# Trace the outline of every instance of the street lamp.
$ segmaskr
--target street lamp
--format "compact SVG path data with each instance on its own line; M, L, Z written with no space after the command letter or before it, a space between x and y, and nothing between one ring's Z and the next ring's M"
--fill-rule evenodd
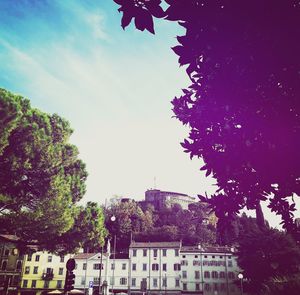
M116 246L116 235L114 235L114 239L113 252L113 267L112 282L112 293L114 293L114 285L115 281L114 283L115 277L115 266L116 268L115 262ZM117 221L116 220L116 218L113 214L110 219L113 222Z
M241 295L243 295L243 279L244 277L242 273L239 273L238 276L239 280L240 278L240 283Z

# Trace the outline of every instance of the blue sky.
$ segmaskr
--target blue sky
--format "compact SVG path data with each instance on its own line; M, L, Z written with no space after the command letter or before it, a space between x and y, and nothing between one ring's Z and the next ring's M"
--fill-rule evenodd
M154 187L154 176L157 188L187 193L194 196L199 193L214 192L213 180L205 178L204 173L199 171L201 164L200 160L190 161L188 156L183 152L180 143L188 131L172 117L170 100L176 95L180 95L180 89L188 86L189 82L183 68L179 68L176 56L169 47L176 45L176 35L182 34L182 29L177 25L163 21L156 23L156 35L135 30L133 26L123 31L120 25L121 14L117 11L118 6L111 0L18 0L14 1L2 0L0 4L0 86L29 98L33 106L49 113L57 113L69 120L75 131L71 141L79 147L82 159L86 162L89 175L86 195L83 201L93 200L101 203L115 195L119 195L141 199L146 189Z

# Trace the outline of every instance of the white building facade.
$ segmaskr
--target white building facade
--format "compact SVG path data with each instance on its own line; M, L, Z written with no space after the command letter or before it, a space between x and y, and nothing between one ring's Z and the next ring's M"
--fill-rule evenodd
M233 249L222 247L204 247L196 246L192 247L182 246L180 242L132 242L129 249L129 254L106 254L101 258L101 254L80 254L74 257L76 261L77 266L74 272L76 276L75 285L75 289L88 290L89 285L93 285L97 289L99 285L99 280L102 287L102 294L117 293L123 292L133 295L149 294L153 295L164 294L170 295L187 294L220 295L236 295L240 294L237 276L240 270L237 264L236 257ZM102 267L100 273L100 264L102 261ZM98 294L100 292L93 290Z

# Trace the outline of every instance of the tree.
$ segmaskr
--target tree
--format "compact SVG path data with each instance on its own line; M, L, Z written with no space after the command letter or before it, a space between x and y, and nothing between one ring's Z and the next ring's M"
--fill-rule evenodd
M107 235L107 231L104 225L104 215L101 207L97 203L93 202L87 202L86 206L78 206L76 209L76 214L74 220L74 224L71 229L66 232L60 236L55 240L53 240L51 244L53 248L50 250L55 251L56 249L56 245L60 245L62 251L59 252L69 253L74 251L74 249L78 250L79 248L83 248L85 252L99 252L102 245L104 245L104 239ZM50 245L47 246L50 248Z
M112 240L116 235L116 244L117 250L122 251L120 250L128 249L132 237L141 232L147 232L153 227L152 214L148 209L145 213L136 202L131 200L124 202L120 199L116 198L111 200L111 203L109 207L104 209L105 213L105 225L109 232L109 236ZM110 218L113 216L116 218L114 221Z
M186 35L176 37L180 44L172 49L179 57L179 65L185 65L192 84L183 90L183 94L172 101L175 117L190 128L189 137L181 144L191 158L200 156L206 164L200 169L206 171L207 176L211 174L216 178L220 190L210 197L201 199L208 201L219 219L231 218L244 207L257 210L257 219L260 226L265 227L260 202L268 199L271 210L281 216L284 227L291 233L297 230L292 218L295 210L294 195L300 196L300 158L297 153L300 149L299 122L300 104L298 103L300 91L299 75L300 61L299 53L300 47L300 3L294 0L280 1L267 0L263 1L213 0L209 1L187 0L164 0L168 7L163 12L160 0L138 1L113 0L120 5L119 11L123 12L122 25L124 29L134 18L137 29L154 32L153 17L163 17L167 20L177 22L186 29Z
M80 209L75 205L83 196L85 192L85 183L87 176L85 165L78 157L78 148L68 142L72 132L69 123L57 115L49 115L31 107L28 100L0 88L0 120L1 124L0 149L0 220L2 233L14 233L24 242L32 243L33 241L42 248L53 248L53 243L74 226L74 219L78 216Z
M286 279L293 278L294 275L299 274L300 252L299 248L291 237L280 231L272 229L266 229L262 230L258 229L258 230L243 235L240 240L240 244L238 250L238 264L244 271L244 277L248 279L252 291L256 294L275 279L285 278Z

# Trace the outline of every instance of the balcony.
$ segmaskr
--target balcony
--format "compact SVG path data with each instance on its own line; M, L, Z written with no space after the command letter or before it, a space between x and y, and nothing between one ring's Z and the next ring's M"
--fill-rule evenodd
M54 276L53 271L53 270L50 272L44 272L42 275L42 279L46 281L52 280Z

